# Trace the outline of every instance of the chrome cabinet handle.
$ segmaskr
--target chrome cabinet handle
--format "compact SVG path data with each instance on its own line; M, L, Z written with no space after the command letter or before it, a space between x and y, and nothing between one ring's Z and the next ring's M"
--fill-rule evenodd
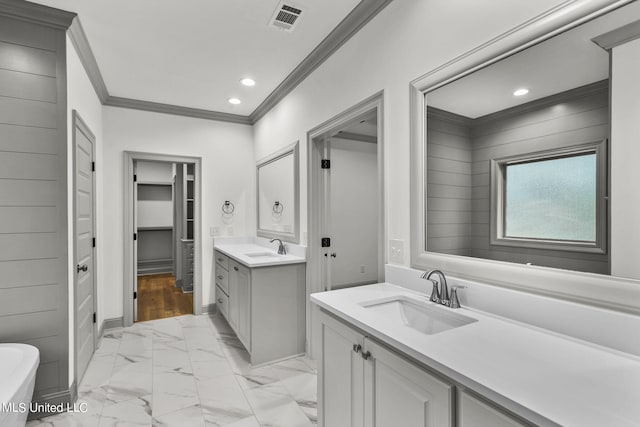
M219 297L218 302L222 304L223 302L222 298L220 298Z
M353 346L353 350L355 353L359 353L361 351L362 347L360 344L354 344Z
M361 355L364 360L368 360L371 356L371 353L368 351L361 353Z
M84 265L77 265L77 272L83 271L84 272L88 271L88 267L87 264L82 264Z
M239 271L239 268L236 266L234 266L234 270L237 271Z
M221 280L224 278L222 275L218 275L217 278Z
M331 252L331 257L336 258L337 255L334 251L332 254Z

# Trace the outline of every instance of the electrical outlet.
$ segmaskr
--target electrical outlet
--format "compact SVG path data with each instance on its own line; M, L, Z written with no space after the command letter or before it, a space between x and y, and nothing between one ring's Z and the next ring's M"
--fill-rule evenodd
M234 234L234 230L233 226L227 226L227 233L229 236L233 236Z
M404 240L392 239L389 242L389 262L397 264L404 264Z
M217 227L210 227L210 236L212 237L216 237L220 235L220 228L216 226Z

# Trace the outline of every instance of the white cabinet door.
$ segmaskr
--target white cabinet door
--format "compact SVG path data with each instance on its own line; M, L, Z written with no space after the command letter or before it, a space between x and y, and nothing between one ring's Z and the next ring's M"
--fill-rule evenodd
M522 423L512 417L485 403L472 396L464 391L458 392L458 427L525 427L529 425Z
M239 310L239 285L238 281L239 279L238 274L240 266L237 262L230 262L229 265L228 287L229 291L228 314L227 320L236 333L238 328Z
M364 354L367 358L364 364L365 384L365 425L373 427L448 427L452 426L453 411L452 402L453 385L446 383L372 341L365 339Z
M320 320L322 346L318 367L318 419L320 427L364 427L364 422L364 395L363 360L361 356L361 350L364 343L364 337L341 323L321 313Z
M237 290L237 325L236 332L238 337L247 350L247 351L251 352L250 338L251 300L251 282L250 269L238 264L238 271L234 269L233 273L237 276L235 281Z

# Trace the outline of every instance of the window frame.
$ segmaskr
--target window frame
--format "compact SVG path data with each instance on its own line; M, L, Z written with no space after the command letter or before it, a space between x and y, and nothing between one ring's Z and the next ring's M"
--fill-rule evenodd
M490 241L490 245L550 250L568 251L586 253L605 254L607 250L607 145L607 139L572 146L516 155L490 160L491 187L490 202ZM595 242L573 240L533 238L506 236L505 231L506 205L506 169L509 165L571 157L591 153L596 154L596 225Z

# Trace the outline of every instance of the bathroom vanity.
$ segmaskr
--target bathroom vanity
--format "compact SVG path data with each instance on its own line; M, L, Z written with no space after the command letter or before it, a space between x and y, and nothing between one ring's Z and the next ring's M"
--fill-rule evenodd
M216 300L217 309L227 320L241 342L250 355L251 365L258 365L305 353L305 258L297 255L279 255L271 248L253 243L215 245L215 266Z
M637 357L467 308L452 309L430 302L427 295L384 283L316 294L312 294L314 326L319 334L318 393L318 424L323 427L389 425L424 426L492 427L509 426L640 426L640 387L640 362Z

